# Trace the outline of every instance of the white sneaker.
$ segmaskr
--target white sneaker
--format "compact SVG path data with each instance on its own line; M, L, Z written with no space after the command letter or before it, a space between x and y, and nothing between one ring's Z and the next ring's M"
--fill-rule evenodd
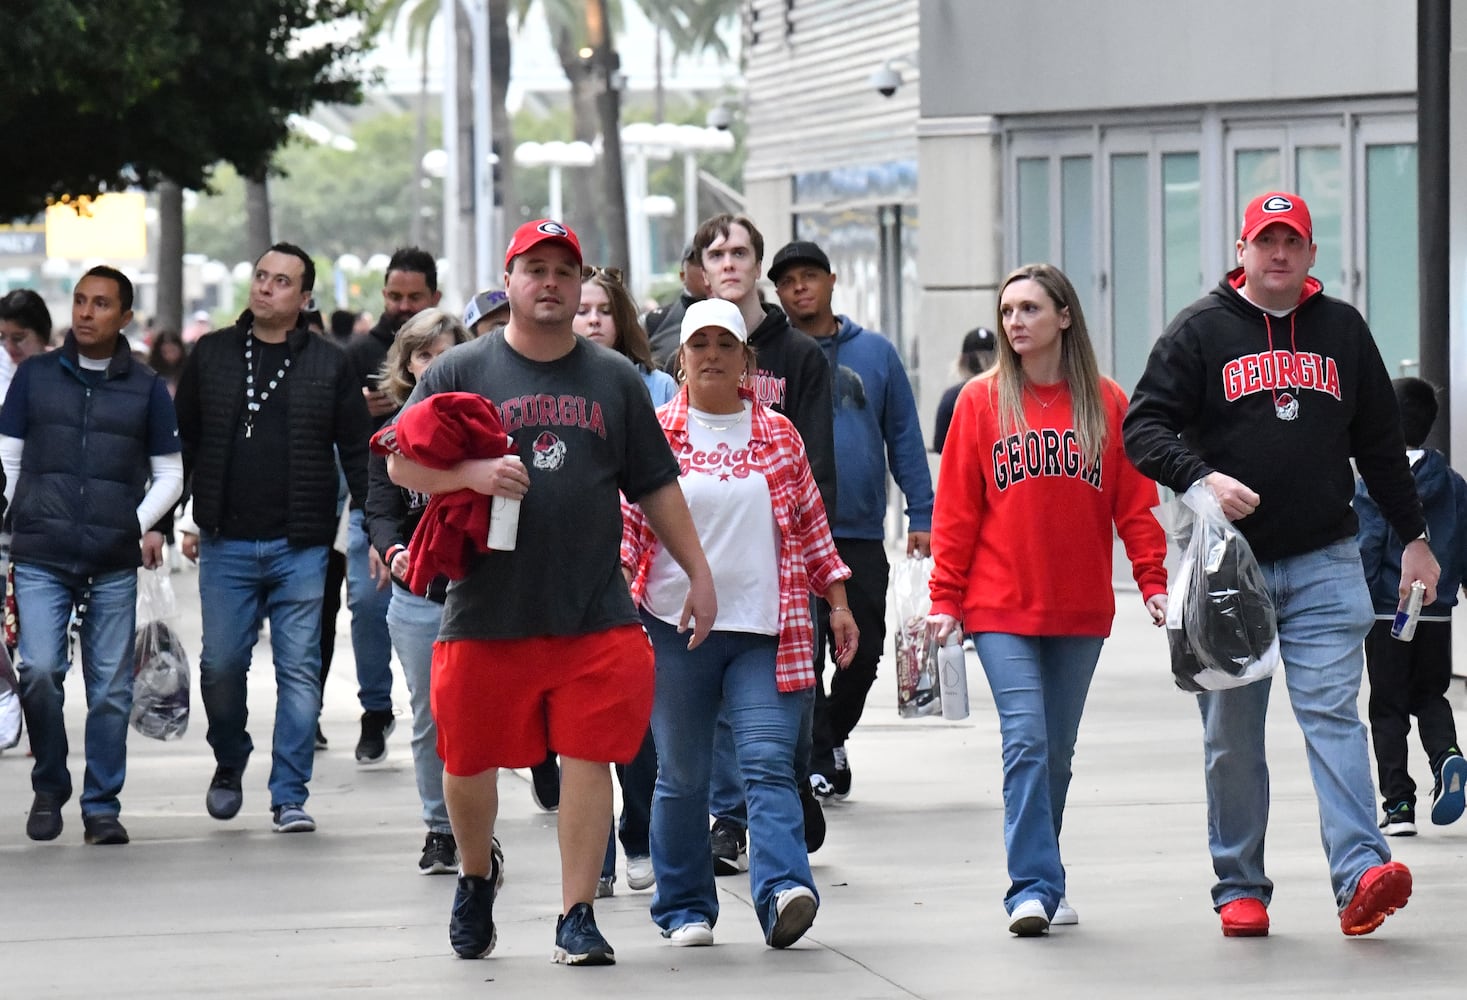
M696 921L676 927L666 935L672 945L682 947L711 946L714 942L714 937L710 924L705 921Z
M775 920L769 934L769 946L776 948L786 948L793 944L808 931L816 916L818 904L814 891L804 886L797 886L777 893L774 904Z
M1067 898L1061 897L1053 917L1050 922L1050 926L1066 926L1077 925L1079 921L1078 912L1068 903Z
M644 890L654 885L656 880L650 856L643 855L627 857L625 869L628 887L633 890Z
M1027 899L1018 904L1010 914L1008 928L1011 933L1021 937L1043 935L1049 930L1050 922L1043 903L1037 899Z

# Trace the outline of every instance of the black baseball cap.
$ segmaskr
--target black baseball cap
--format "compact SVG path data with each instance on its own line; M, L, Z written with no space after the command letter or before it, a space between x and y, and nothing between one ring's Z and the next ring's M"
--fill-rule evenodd
M993 331L985 327L978 327L968 332L963 339L961 347L962 353L970 353L982 351L991 351L996 349L997 341L996 336Z
M814 264L828 273L832 270L827 254L814 242L798 240L788 243L775 254L767 274L770 281L778 282L783 272L787 267L800 263Z

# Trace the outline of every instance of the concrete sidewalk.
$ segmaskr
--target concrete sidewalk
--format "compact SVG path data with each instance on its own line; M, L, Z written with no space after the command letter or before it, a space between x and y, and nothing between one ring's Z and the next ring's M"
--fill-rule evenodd
M1001 776L996 719L980 668L969 654L972 715L967 721L898 720L889 661L852 743L853 797L827 809L830 837L812 860L823 905L810 935L786 953L763 946L745 878L720 879L722 912L715 947L683 950L666 945L646 915L650 894L626 890L597 904L598 922L618 953L613 969L568 969L549 963L559 898L555 819L532 806L525 772L502 774L500 837L508 854L506 883L496 909L500 943L488 961L454 959L445 934L454 879L418 876L415 863L423 838L403 717L384 766L363 770L353 760L358 714L345 609L323 718L332 749L318 755L309 808L321 825L317 834L272 835L265 788L273 691L267 646L257 649L251 699L257 752L245 777L245 808L232 823L210 820L202 802L213 767L196 690L192 727L183 740L162 745L133 734L123 816L134 842L123 849L83 847L75 798L59 841L38 845L24 838L30 763L19 749L0 755L0 997L316 997L347 992L398 997L794 997L849 998L1326 996L1342 994L1459 997L1467 974L1460 927L1467 908L1467 822L1391 843L1417 878L1411 904L1371 937L1347 940L1338 930L1300 738L1279 684L1270 723L1274 810L1269 839L1273 933L1268 939L1224 940L1211 906L1196 701L1171 687L1163 642L1132 591L1119 593L1116 631L1103 654L1082 728L1064 838L1070 897L1083 922L1040 939L1012 939L1000 904L1007 884L1001 838ZM74 779L80 783L83 688L75 675L67 682ZM194 575L178 575L184 638L197 651L198 622ZM399 679L394 701L405 710L406 693Z

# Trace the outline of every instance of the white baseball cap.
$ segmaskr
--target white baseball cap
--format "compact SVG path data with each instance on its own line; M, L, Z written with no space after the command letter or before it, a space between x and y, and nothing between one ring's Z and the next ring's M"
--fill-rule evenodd
M685 344L694 332L710 327L725 330L734 334L740 342L747 343L748 335L742 313L735 303L722 299L710 298L693 303L687 307L681 325L679 344Z

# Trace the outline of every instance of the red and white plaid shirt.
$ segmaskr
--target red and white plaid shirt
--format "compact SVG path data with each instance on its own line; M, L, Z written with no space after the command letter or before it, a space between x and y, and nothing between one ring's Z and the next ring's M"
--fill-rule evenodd
M740 389L740 396L753 402L751 413L750 460L768 482L773 513L778 527L779 631L776 664L776 682L780 691L806 690L816 684L813 666L814 630L810 614L809 591L823 597L832 583L851 577L851 572L837 554L825 510L808 463L801 437L787 418L759 404L747 390ZM632 571L631 596L640 607L651 562L659 544L639 506L623 503L624 524L621 563ZM657 412L673 454L680 454L687 441L688 395L685 387ZM685 462L681 474L688 474Z

